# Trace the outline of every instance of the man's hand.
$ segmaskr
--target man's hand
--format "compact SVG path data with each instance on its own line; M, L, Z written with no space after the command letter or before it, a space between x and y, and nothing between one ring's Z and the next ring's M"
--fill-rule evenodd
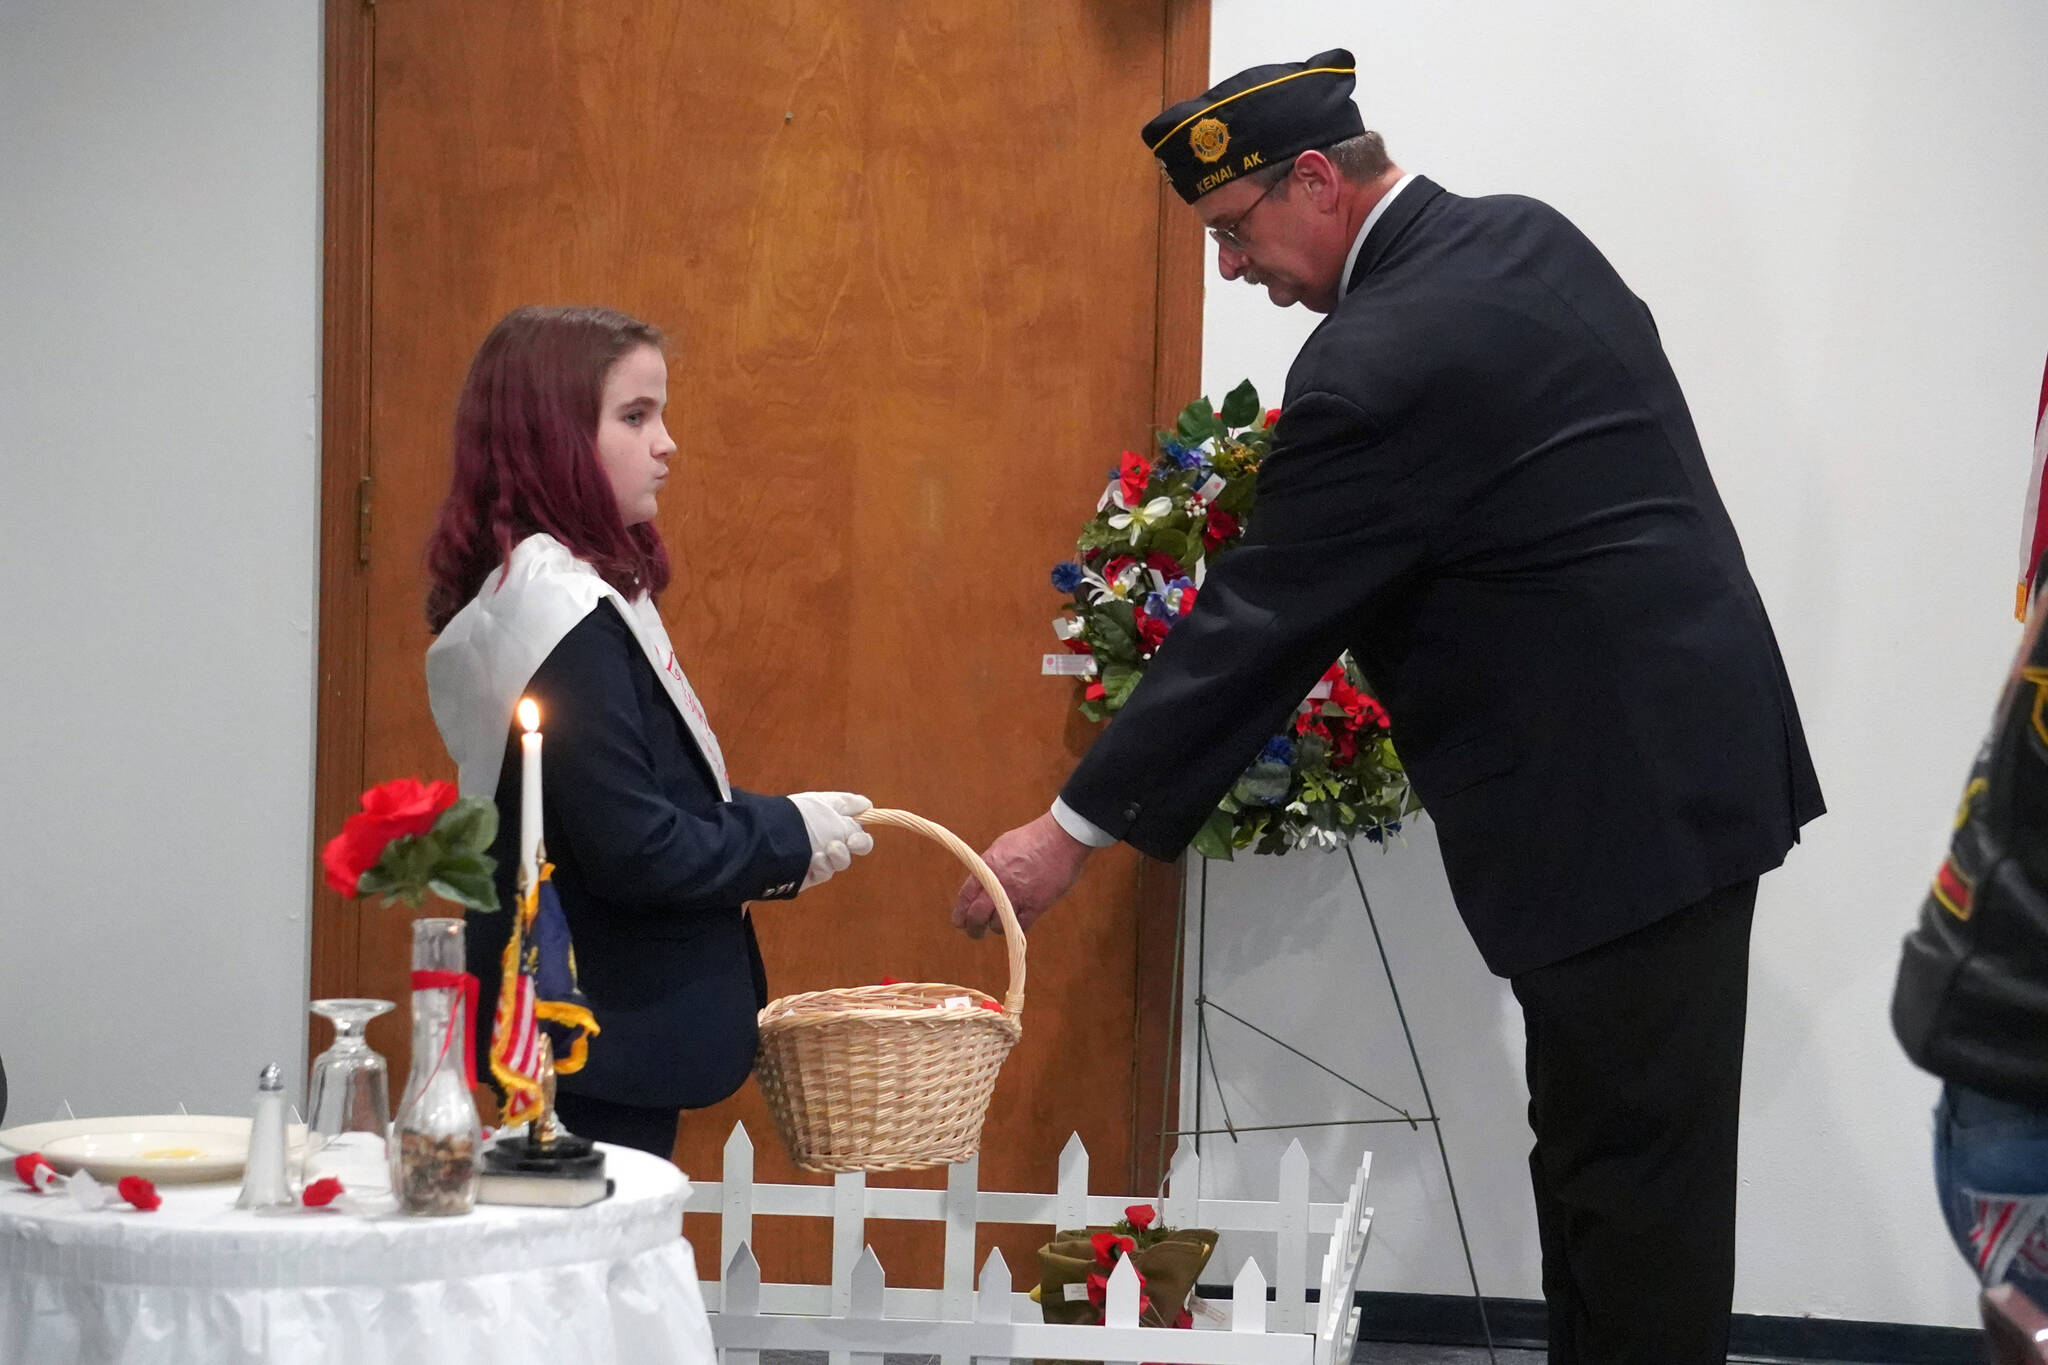
M982 855L1010 897L1021 927L1028 931L1037 917L1072 886L1092 849L1071 836L1048 814L1002 835ZM994 904L979 882L970 877L963 886L951 913L952 924L978 940L991 928L1001 931Z

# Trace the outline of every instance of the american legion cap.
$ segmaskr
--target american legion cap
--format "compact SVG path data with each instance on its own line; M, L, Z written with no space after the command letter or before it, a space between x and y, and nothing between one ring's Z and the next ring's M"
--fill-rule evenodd
M1229 77L1197 97L1173 105L1147 123L1140 134L1183 199L1190 203L1247 172L1278 164L1306 150L1325 147L1364 132L1363 121L1351 97L1355 82L1355 60L1347 49L1331 49L1302 62L1256 66Z

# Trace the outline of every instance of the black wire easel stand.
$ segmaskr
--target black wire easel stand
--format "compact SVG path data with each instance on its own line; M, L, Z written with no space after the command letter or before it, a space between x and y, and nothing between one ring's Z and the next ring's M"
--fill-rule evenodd
M1199 1154L1202 1137L1223 1134L1237 1142L1239 1133L1401 1123L1416 1131L1425 1123L1434 1135L1489 1362L1497 1363L1492 1335L1442 1129L1372 905L1350 844L1344 849L1371 931L1427 1112L1413 1114L1239 1015L1209 999L1205 990L1208 859L1202 857L1198 884L1195 1011L1198 1054L1195 1069L1195 1123L1191 1129L1166 1129L1160 1133L1160 1170L1165 1170L1168 1139L1192 1135ZM1231 1020L1391 1111L1392 1117L1241 1126L1231 1120L1210 1041L1208 1016L1211 1011ZM1178 1071L1180 995L1177 991L1168 1030L1167 1082ZM1186 894L1181 895L1177 912L1173 979L1179 984L1184 968L1182 953L1186 938ZM1223 1128L1204 1127L1204 1065L1215 1084Z

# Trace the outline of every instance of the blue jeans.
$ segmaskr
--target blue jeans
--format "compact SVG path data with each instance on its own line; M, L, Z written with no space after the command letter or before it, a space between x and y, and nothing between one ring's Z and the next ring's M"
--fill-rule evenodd
M1951 1235L1983 1285L2012 1282L2038 1303L2048 1304L2048 1111L1999 1099L1954 1083L1947 1083L1935 1110L1934 1158L1938 1194Z

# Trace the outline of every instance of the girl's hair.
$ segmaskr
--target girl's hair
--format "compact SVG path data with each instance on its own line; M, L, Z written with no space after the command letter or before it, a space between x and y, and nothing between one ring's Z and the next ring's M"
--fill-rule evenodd
M527 307L510 312L486 337L472 362L456 409L450 486L426 548L428 624L437 634L529 534L545 531L595 568L621 595L658 594L667 584L669 569L665 549L651 523L626 527L595 451L603 383L613 365L640 346L663 347L660 330L620 312L598 307Z

